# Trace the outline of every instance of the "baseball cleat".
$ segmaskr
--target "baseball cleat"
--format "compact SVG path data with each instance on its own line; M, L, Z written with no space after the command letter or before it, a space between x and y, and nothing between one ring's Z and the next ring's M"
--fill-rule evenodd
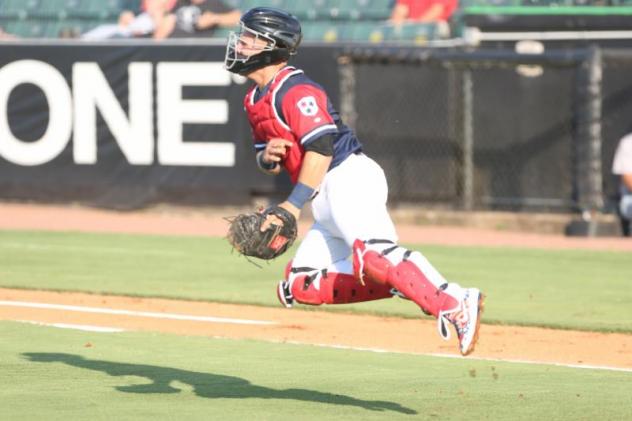
M454 326L456 331L459 342L459 348L462 355L465 356L473 352L479 336L480 320L484 305L484 295L476 288L465 289L464 296L457 308L446 312L440 312L438 320L438 327L440 335L446 340L450 339L450 334L445 322L448 322Z
M279 281L277 288L277 296L280 302L284 307L289 308L293 307L294 299L289 287L289 283L286 281Z

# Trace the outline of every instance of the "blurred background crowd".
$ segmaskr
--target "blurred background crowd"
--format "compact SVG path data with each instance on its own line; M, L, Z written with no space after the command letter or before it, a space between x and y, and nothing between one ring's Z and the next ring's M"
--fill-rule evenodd
M8 39L23 38L82 38L88 40L141 37L158 39L192 37L212 37L223 38L237 24L241 13L255 6L269 6L283 8L297 15L304 24L304 36L306 40L327 42L356 41L384 42L406 40L421 44L429 40L461 36L468 17L475 15L493 15L497 21L508 15L559 14L567 10L585 16L584 8L593 8L599 14L608 13L608 8L614 15L621 7L632 6L632 0L383 0L142 0L1 0L0 5L0 38Z

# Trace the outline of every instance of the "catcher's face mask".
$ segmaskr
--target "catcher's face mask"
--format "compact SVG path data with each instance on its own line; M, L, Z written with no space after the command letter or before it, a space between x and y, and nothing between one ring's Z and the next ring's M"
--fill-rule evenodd
M246 27L242 22L239 32L230 32L228 40L225 59L225 68L230 71L234 69L244 67L250 61L252 62L257 61L254 56L275 50L276 46L276 41L266 35Z

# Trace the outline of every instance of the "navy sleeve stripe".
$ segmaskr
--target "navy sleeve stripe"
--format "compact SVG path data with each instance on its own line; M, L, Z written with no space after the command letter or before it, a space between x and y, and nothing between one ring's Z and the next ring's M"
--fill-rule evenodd
M337 134L338 130L336 124L328 124L326 125L320 126L314 129L306 134L301 138L300 143L304 145L308 143L312 140L325 134Z

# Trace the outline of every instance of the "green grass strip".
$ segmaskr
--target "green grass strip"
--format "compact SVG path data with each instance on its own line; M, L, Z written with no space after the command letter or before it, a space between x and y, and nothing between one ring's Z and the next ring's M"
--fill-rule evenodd
M22 323L0 322L0 398L2 419L13 420L252 420L397 420L426 419L457 420L561 420L628 419L632 409L632 373L420 356L400 354L385 354L294 345L143 333L102 334L27 325Z
M561 15L583 15L605 16L614 15L632 15L632 7L628 6L615 6L609 7L587 6L466 6L459 12L463 15L548 15L552 16Z

